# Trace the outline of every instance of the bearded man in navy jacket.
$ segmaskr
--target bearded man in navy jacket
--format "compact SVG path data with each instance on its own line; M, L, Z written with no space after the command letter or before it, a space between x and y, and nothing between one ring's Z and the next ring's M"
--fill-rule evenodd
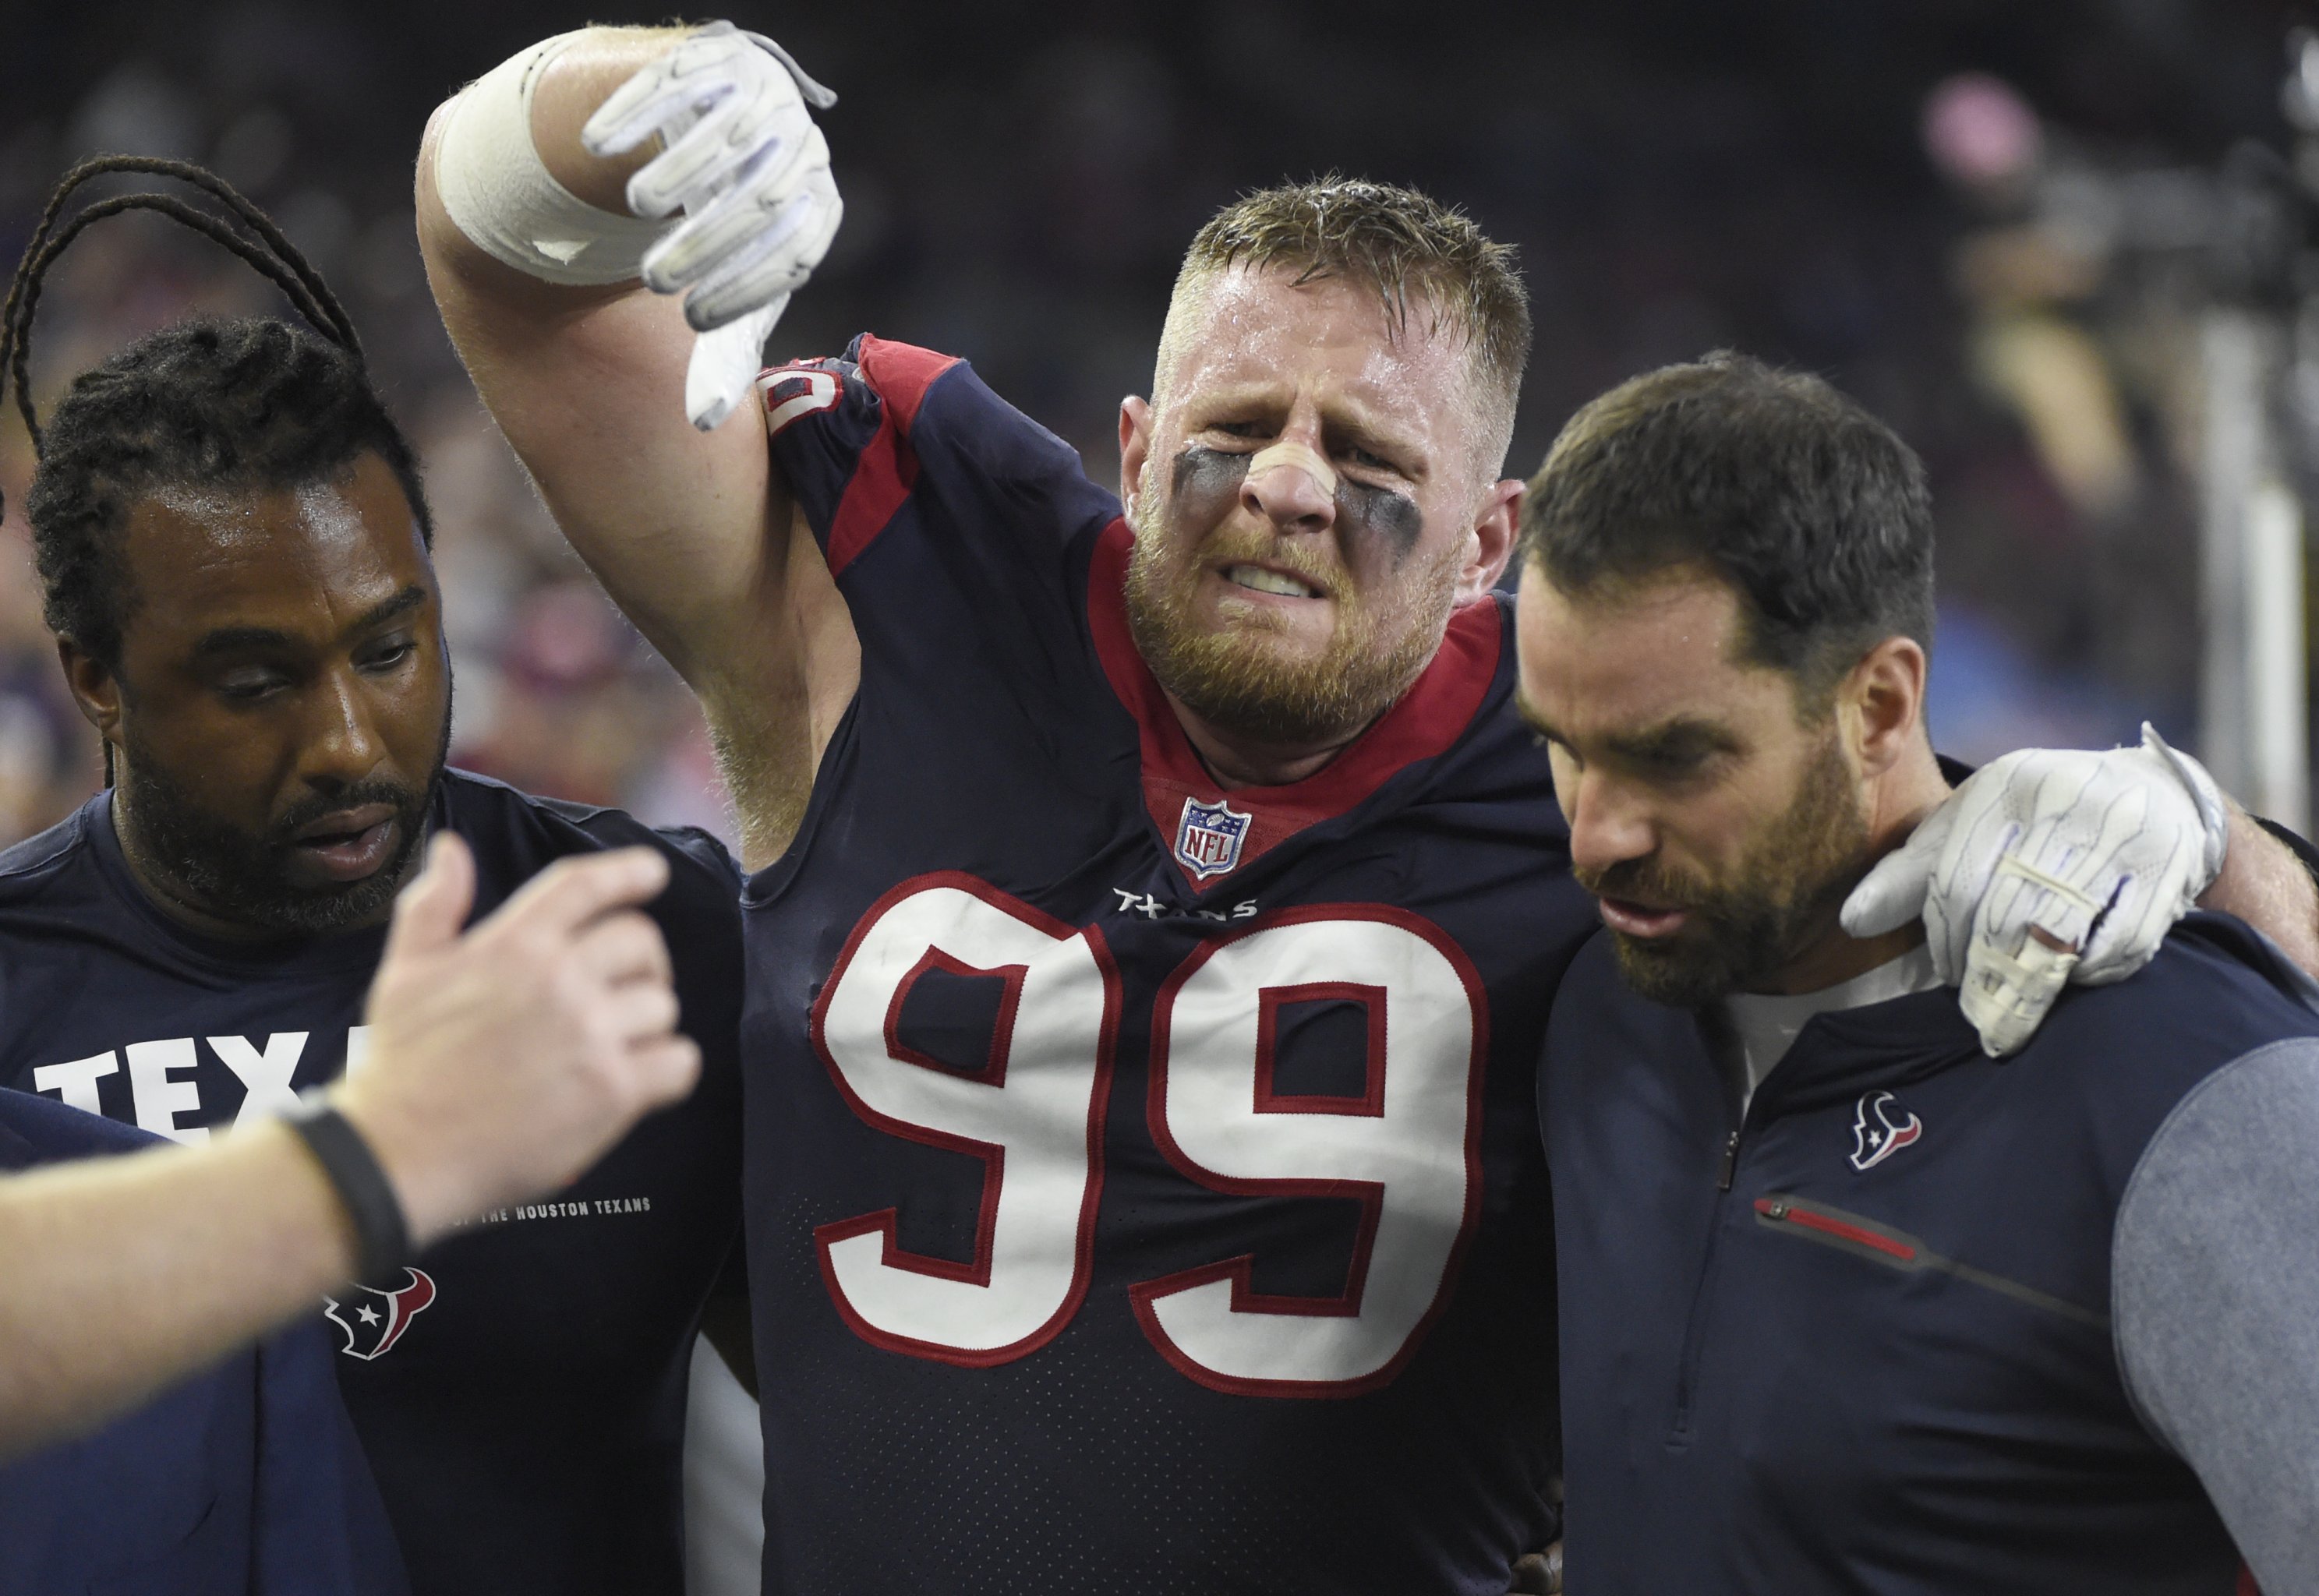
M1638 377L1578 413L1528 489L1519 626L1523 711L1550 748L1579 880L1597 896L1604 926L1560 986L1539 1081L1559 1247L1568 1576L1581 1591L2319 1591L2319 1022L2309 981L2237 919L2193 914L2130 979L2071 989L2011 1058L1992 1058L1937 982L1948 949L1871 875L1921 879L1972 852L1934 811L1949 792L1922 715L1932 613L1932 525L1921 464L1895 435L1820 381L1724 355ZM2108 927L2181 908L2182 859L2153 847L2113 898L2090 900L2059 875L2007 864L1994 888L2024 967L2098 957ZM2051 839L2053 855L2136 845L2136 801L2125 796ZM2219 838L2227 809L2203 772L2145 728L2145 758L2192 790ZM2038 780L2096 780L2091 757L2039 768Z

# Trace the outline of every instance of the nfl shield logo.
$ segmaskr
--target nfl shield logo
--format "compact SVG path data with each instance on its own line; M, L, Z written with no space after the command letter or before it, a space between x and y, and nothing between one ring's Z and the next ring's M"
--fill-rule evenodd
M1227 873L1237 867L1252 816L1231 809L1225 802L1207 804L1187 798L1175 843L1176 857L1199 879Z

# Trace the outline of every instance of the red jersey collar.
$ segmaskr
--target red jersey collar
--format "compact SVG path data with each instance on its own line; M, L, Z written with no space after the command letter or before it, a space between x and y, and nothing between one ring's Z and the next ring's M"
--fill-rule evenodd
M1189 802L1225 806L1252 818L1232 869L1239 869L1309 825L1349 811L1409 764L1443 753L1461 737L1487 698L1504 644L1499 604L1486 600L1453 611L1441 647L1420 676L1386 713L1319 771L1293 784L1223 789L1210 775L1132 639L1124 608L1124 582L1133 536L1123 518L1115 518L1099 536L1090 565L1088 610L1092 637L1110 686L1140 728L1141 777L1146 802L1163 839L1177 839ZM1177 863L1196 887L1205 879L1178 853ZM1228 879L1229 870L1209 872Z

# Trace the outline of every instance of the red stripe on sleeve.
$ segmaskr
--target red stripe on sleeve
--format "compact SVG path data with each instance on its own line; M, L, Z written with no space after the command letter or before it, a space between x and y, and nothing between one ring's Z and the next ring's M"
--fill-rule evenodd
M927 391L941 375L958 363L955 357L864 335L856 354L859 373L880 399L880 427L859 457L831 525L825 555L833 577L839 574L872 543L907 498L916 480L917 461L907 437Z
M874 437L862 453L832 522L826 550L826 564L835 578L868 547L906 500L916 477L916 460L896 424L893 408L887 406Z
M913 425L925 393L935 380L958 363L958 358L914 346L863 335L857 352L858 367L864 380L878 392L906 437Z

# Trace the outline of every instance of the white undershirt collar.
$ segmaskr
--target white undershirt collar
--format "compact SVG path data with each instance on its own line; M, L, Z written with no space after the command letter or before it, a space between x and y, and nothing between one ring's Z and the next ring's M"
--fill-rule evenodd
M1720 1008L1729 1042L1725 1061L1744 1113L1756 1088L1784 1057L1807 1023L1818 1014L1865 1006L1933 989L1942 984L1934 970L1929 946L1921 943L1903 954L1842 983L1813 992L1792 995L1733 994L1721 1000Z

